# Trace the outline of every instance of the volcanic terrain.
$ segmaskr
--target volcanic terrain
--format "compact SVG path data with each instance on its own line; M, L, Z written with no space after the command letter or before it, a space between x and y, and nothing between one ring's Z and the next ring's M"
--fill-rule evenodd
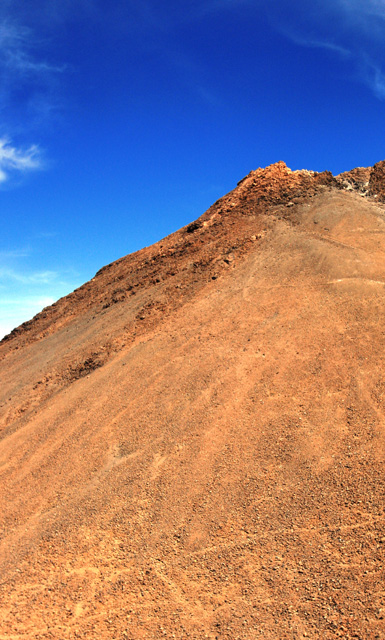
M318 638L385 639L385 592L383 567L385 551L385 162L332 177L330 172L292 171L282 162L252 172L196 221L152 246L103 267L93 279L5 337L0 346L0 640L99 640L217 639L236 640Z

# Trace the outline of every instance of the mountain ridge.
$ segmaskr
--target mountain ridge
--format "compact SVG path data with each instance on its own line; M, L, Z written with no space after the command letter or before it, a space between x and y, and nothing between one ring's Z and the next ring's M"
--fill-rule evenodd
M272 205L296 204L291 202L292 197L297 199L296 205L305 197L312 197L316 194L319 187L325 186L358 191L362 194L385 200L385 184L384 169L385 161L378 163L372 167L365 168L361 167L339 174L335 179L330 172L326 171L319 173L307 170L290 170L282 160L265 168L252 171L238 182L237 187L221 198L196 220L151 246L162 249L161 243L169 239L176 238L184 229L188 235L199 229L213 225L217 226L215 216L222 216L231 212L231 208L241 203L250 207L250 203L260 209L252 214L263 213L264 207ZM152 247L145 247L132 254L118 259L100 269L90 281L82 285L73 292L46 308L31 320L27 321L4 336L0 343L9 341L21 333L30 331L35 324L42 323L44 332L46 323L42 322L47 316L47 309L55 309L62 306L64 301L70 300L74 297L79 300L86 289L95 279L121 264L140 256L146 260L146 255ZM118 289L113 293L111 299L104 302L105 305L114 304L124 299L124 293L130 292L134 293L135 285L128 284L128 290ZM230 201L233 197L238 203ZM154 260L153 254L150 259ZM140 263L139 268L144 266ZM174 249L170 247L169 252Z

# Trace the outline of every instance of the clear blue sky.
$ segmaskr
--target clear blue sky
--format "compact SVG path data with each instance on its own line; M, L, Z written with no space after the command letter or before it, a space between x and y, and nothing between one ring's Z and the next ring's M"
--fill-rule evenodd
M385 158L385 0L155 0L2 0L0 11L0 189L1 211L0 259L0 336L93 276L101 266L153 242L193 220L251 170L283 159L293 169L305 168L336 173L358 166L367 166Z

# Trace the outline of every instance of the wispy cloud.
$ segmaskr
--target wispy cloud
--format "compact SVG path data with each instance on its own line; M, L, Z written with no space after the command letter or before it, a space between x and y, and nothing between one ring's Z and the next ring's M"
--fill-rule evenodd
M373 92L376 97L381 100L385 100L385 74L382 69L380 65L370 59L366 57L361 62L361 77L363 81Z
M59 280L59 275L57 271L48 270L39 272L27 273L18 272L13 269L5 267L0 267L0 281L12 282L11 281L26 285L31 285L50 284Z
M79 285L78 274L72 271L52 268L48 269L38 269L37 264L41 263L43 257L33 248L6 248L0 251L0 339L21 323L30 319L43 308L51 304L62 296L67 294Z
M56 64L45 55L46 45L45 39L21 22L13 7L6 3L0 9L0 116L1 120L0 131L0 183L6 182L13 176L20 176L32 170L44 168L40 148L35 142L42 129L49 125L57 112L58 102L58 78L62 76L65 67ZM22 141L19 145L10 141L16 138Z
M265 0L261 1L273 24L283 35L299 46L322 49L338 56L349 65L350 76L365 84L378 99L385 100L385 74L382 70L385 66L385 0L316 0L310 5L304 0L300 0L295 4L286 0L280 1L280 11L276 14Z
M34 52L35 44L34 38L32 32L25 27L12 23L8 20L4 19L0 24L0 51L1 61L3 69L22 75L45 75L64 70L64 67L60 67L51 64L45 60L40 60Z
M45 296L41 297L37 296L28 296L24 298L0 298L0 305L7 307L15 306L16 307L24 306L26 304L36 305L40 307L50 305L54 303L54 298L49 296Z
M32 170L41 169L43 165L40 151L37 145L32 145L25 149L17 148L11 144L9 140L5 138L0 138L0 183L4 183L14 174L24 174Z
M383 72L379 69L374 69L374 79L368 84L373 90L376 96L381 100L385 100L385 76Z
M356 16L359 20L363 15L373 16L385 19L385 2L382 0L337 0L336 4L340 6L346 13L352 17Z
M314 0L310 4L305 0L298 0L294 3L290 0L279 0L273 4L270 0L199 0L181 14L177 11L172 13L169 24L181 24L205 19L210 15L233 11L249 12L255 17L257 13L263 12L269 16L272 25L288 39L298 46L322 50L326 53L337 56L349 68L349 76L366 85L378 99L385 100L385 68L385 0Z
M49 107L52 100L53 89L56 85L56 77L65 71L65 65L61 66L49 61L44 55L45 43L44 39L39 39L31 29L19 23L16 18L2 17L0 12L0 107L3 113L9 108L15 107L15 100L20 101L21 89L25 90L25 106L28 107L32 104L35 108L43 109L46 114L51 111Z
M350 50L346 47L331 41L325 40L319 40L287 31L286 30L285 34L291 41L298 45L313 48L325 49L331 52L336 53L344 57L350 57L352 54Z
M30 249L26 248L20 248L22 249L8 250L0 250L0 263L6 261L14 259L23 258L28 257L31 253Z

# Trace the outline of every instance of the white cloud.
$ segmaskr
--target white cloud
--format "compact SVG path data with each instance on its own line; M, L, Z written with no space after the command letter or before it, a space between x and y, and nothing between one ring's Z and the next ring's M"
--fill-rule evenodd
M27 131L33 129L34 123L40 123L53 111L48 107L52 102L52 84L54 76L60 69L46 61L41 55L42 43L36 41L31 30L18 23L16 18L11 18L11 8L6 6L0 9L0 115L1 119L0 140L0 186L14 177L19 178L29 172L43 168L42 154L38 144L19 145L11 141L13 131L17 131L18 137L25 136Z
M0 138L0 183L6 182L14 172L19 173L25 173L32 170L41 169L43 165L41 157L41 153L37 145L32 145L26 149L17 148L11 144L7 138Z
M32 169L42 168L41 154L38 146L34 144L21 147L12 145L9 138L31 135L36 136L36 132L48 125L56 115L60 104L60 87L58 79L66 68L53 63L46 52L53 46L48 39L38 38L33 30L20 23L13 8L9 7L0 7L0 117L1 121L0 136L0 183L7 182L11 172L25 172Z

